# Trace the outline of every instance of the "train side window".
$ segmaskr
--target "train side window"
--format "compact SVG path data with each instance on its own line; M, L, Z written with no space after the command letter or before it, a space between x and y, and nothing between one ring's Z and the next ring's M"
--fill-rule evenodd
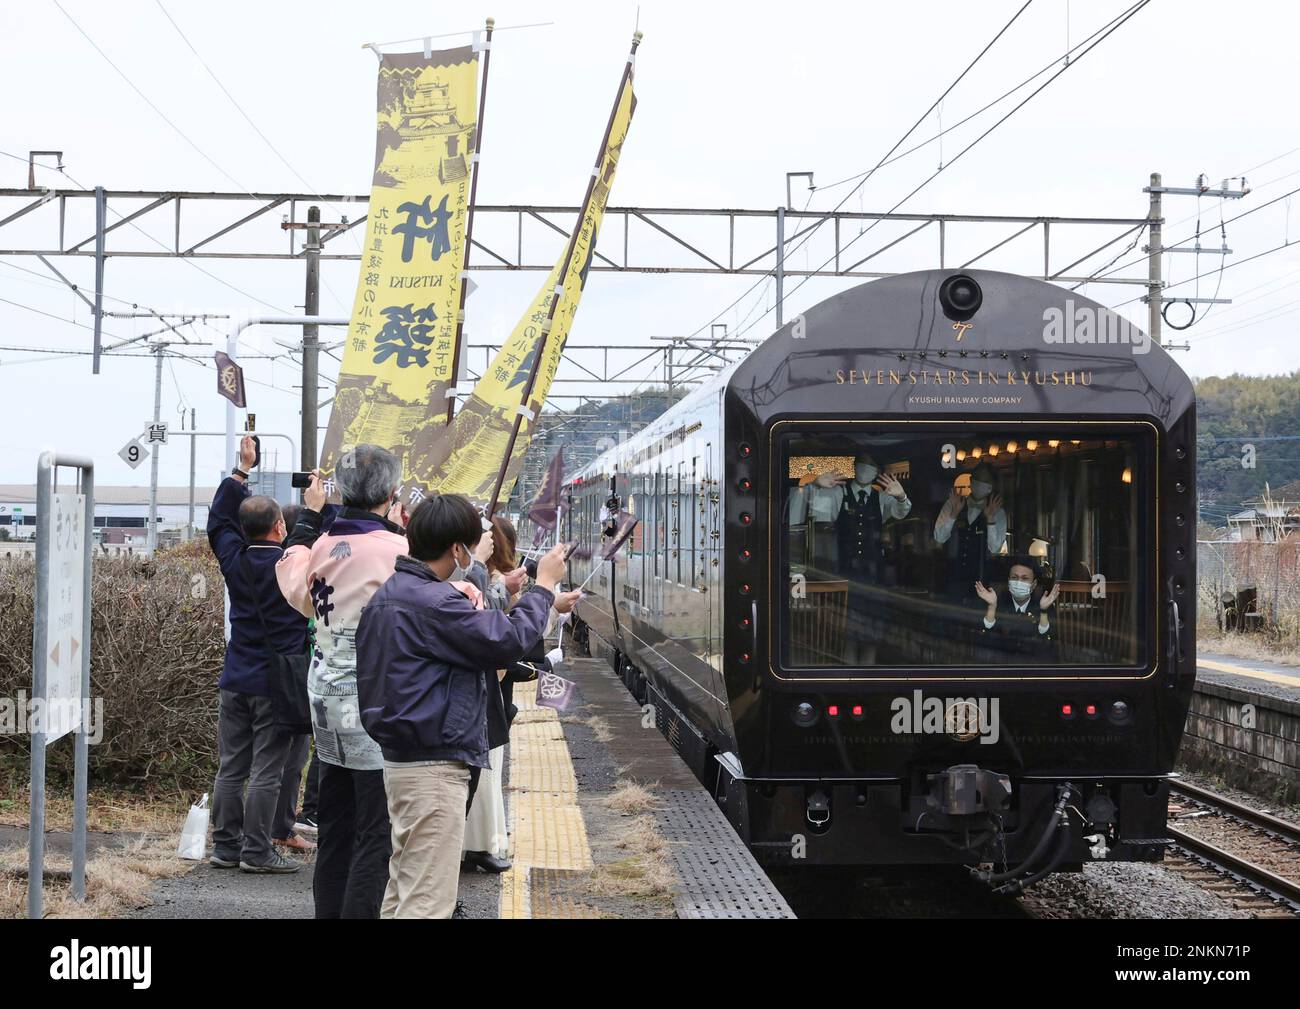
M649 533L650 541L649 547L653 555L653 574L657 577L659 573L660 557L660 518L659 514L660 498L660 485L659 473L657 469L652 473L653 483L653 494L651 512L651 521Z
M685 465L684 460L677 463L674 501L673 530L673 551L675 563L675 582L679 585L683 584L682 569L682 538L684 527L683 502L683 470Z
M698 485L698 456L692 457L690 476L690 539L688 577L692 588L698 588L697 547L698 507L699 494Z

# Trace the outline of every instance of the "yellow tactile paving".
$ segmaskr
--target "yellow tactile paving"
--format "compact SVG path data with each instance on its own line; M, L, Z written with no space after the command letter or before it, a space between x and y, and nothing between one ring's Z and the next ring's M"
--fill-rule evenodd
M508 808L513 850L511 869L502 876L501 918L531 918L533 910L530 894L530 873L533 868L583 870L593 867L584 821L577 803L576 777L556 710L535 705L535 684L517 684L514 699L520 710L511 731ZM563 913L568 903L544 901L543 913Z
M1239 665L1201 658L1197 658L1197 666L1234 675L1256 679L1288 686L1300 689L1300 678Z

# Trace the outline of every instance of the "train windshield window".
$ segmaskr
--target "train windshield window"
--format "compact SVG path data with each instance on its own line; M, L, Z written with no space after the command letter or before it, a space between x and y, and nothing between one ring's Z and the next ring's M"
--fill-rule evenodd
M848 424L777 435L774 460L785 483L773 480L778 555L787 585L779 637L781 666L788 670L863 670L905 667L1142 667L1148 660L1149 585L1154 499L1154 435L1149 425L973 426L967 429L918 424L901 434L896 427Z

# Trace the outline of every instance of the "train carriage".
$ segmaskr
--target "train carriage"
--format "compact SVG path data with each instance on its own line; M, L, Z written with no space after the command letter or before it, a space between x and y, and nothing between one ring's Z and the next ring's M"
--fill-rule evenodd
M994 272L938 270L899 275L844 291L811 308L632 437L572 476L566 488L564 532L583 547L570 564L574 583L593 577L578 611L579 639L610 660L717 801L757 858L767 864L996 863L993 881L1013 886L1092 859L1158 860L1163 854L1167 793L1194 680L1195 397L1188 377L1146 335L1092 300L1044 282ZM635 514L636 532L611 562L602 560L603 511Z

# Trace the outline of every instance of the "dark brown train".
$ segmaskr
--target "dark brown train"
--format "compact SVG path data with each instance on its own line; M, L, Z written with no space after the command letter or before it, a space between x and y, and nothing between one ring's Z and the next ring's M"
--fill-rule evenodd
M764 864L964 863L1008 889L1093 859L1155 861L1163 857L1167 794L1194 680L1195 403L1192 383L1166 352L1104 306L1051 284L995 272L915 272L861 285L814 306L627 441L569 479L562 531L584 547L571 564L574 583L595 575L578 610L577 638L613 664ZM636 515L636 531L611 562L600 560L608 513Z

